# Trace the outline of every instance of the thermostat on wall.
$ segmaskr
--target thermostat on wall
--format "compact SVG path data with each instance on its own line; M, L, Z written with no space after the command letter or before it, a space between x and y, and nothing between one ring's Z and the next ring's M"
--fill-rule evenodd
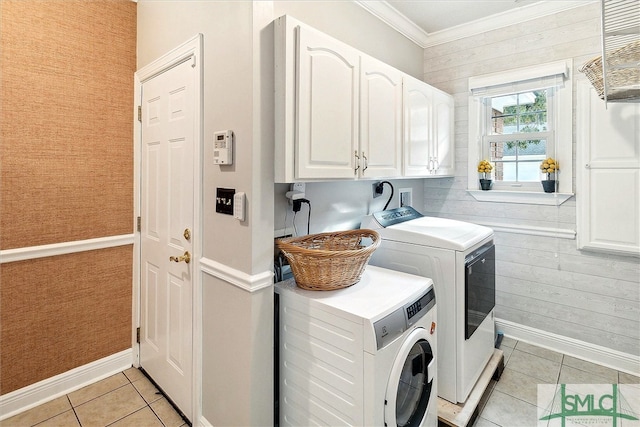
M233 131L229 130L222 131L214 132L214 152L213 156L214 160L214 164L225 165L229 165L233 163L233 142L234 136Z

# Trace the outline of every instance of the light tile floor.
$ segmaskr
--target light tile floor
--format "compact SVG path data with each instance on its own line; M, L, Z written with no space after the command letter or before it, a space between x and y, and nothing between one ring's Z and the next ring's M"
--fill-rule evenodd
M631 387L635 396L625 396L640 402L640 378L576 358L505 337L500 348L504 352L505 368L500 380L491 382L480 405L480 413L473 427L498 427L538 426L537 394L538 384L635 384L637 387Z
M640 384L640 378L569 356L504 337L501 347L505 358L505 369L499 381L492 381L480 405L480 412L474 427L500 427L537 426L537 384ZM132 368L113 376L0 422L1 427L97 426L126 427L130 426L159 427L179 427L186 426L185 422L153 385L139 370ZM640 401L640 385L636 396L626 396Z
M26 427L30 426L47 427L59 426L64 427L134 427L179 427L187 425L167 400L139 369L131 368L122 372L7 419L0 422L1 427Z

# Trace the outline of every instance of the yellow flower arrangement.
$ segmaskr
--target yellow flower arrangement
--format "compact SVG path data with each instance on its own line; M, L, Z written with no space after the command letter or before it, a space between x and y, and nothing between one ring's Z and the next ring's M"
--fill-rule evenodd
M549 180L551 179L551 175L560 170L559 165L559 163L554 159L550 157L542 161L540 166L541 172L546 174L546 179Z
M480 175L480 179L490 179L491 177L491 172L493 169L493 167L489 161L485 160L481 160L477 166L477 170Z

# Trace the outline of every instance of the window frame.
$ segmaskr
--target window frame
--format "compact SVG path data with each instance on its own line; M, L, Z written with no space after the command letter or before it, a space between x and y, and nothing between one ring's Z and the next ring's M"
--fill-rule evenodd
M556 157L555 151L555 137L556 117L555 113L556 93L556 88L544 88L548 90L546 110L548 127L546 131L530 132L523 132L508 134L493 134L489 132L493 127L490 100L496 96L481 97L483 104L482 108L484 116L481 146L481 151L484 155L483 159L489 160L494 165L494 171L497 166L496 162L491 159L491 142L502 142L519 140L524 138L529 139L544 139L547 141L545 153L545 158L550 157ZM541 188L539 181L499 181L494 178L493 187L494 190L516 191L537 191Z
M521 203L546 204L561 204L573 195L573 169L572 165L573 151L573 60L559 61L479 76L469 77L469 99L468 180L467 191L478 200ZM557 193L544 193L540 182L525 182L516 184L512 182L499 183L495 181L492 190L480 191L477 169L477 164L481 160L490 158L490 145L487 140L493 136L487 134L487 129L491 129L491 118L487 111L487 100L500 94L491 92L493 88L498 88L502 94L514 94L534 90L530 88L518 89L520 84L530 84L538 80L542 81L540 88L553 87L551 103L548 99L547 111L549 126L547 131L530 134L534 135L551 134L552 140L547 140L546 155L556 158L562 166L558 177L559 188ZM558 70L562 70L561 81L558 81L559 74ZM552 74L556 75L556 84L552 80ZM473 92L478 86L482 90ZM510 135L505 138L514 139Z

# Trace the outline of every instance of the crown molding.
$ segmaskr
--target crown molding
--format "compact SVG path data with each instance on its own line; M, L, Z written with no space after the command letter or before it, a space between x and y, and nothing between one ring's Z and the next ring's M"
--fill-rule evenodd
M512 25L516 22L524 22L597 2L599 0L587 0L555 1L547 0L528 5L450 28L432 33L427 33L385 1L355 0L353 1L384 22L423 48L427 48Z
M423 48L428 42L429 34L385 1L357 0L353 1L362 7L376 17L390 26Z

